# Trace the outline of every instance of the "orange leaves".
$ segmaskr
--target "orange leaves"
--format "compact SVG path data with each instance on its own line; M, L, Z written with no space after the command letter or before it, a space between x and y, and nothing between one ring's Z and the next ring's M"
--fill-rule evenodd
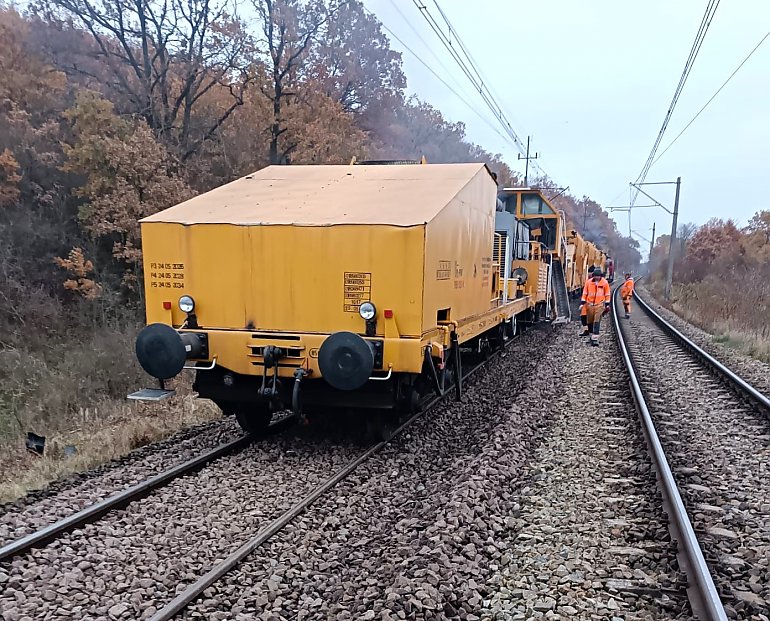
M366 134L356 126L352 113L344 111L342 105L314 88L311 84L300 96L285 105L285 115L284 120L286 131L283 143L292 145L289 152L292 162L298 164L337 164L348 163L352 155L364 153Z
M94 269L92 261L86 259L82 249L77 247L70 251L67 258L55 257L54 262L60 267L68 271L72 277L66 280L63 285L65 289L78 294L87 299L96 299L102 294L102 287L94 279L90 277Z
M16 160L7 148L0 154L0 208L14 203L19 197L18 183L21 179L19 173L19 166Z
M86 182L74 192L88 201L80 209L80 220L85 230L95 239L104 239L112 242L112 255L125 266L121 281L132 290L137 280L136 272L141 260L139 220L191 197L192 193L184 181L173 173L174 162L163 145L159 144L145 121L127 121L116 116L110 104L94 93L87 93L78 97L76 106L67 113L67 118L72 122L76 138L74 145L66 149L66 170L84 176Z
M0 5L0 103L5 107L24 110L44 118L48 110L57 105L57 99L63 91L66 81L64 74L51 68L42 61L29 41L29 23L16 10Z
M685 259L690 270L697 279L701 278L711 269L715 261L731 263L736 263L743 252L743 248L741 243L743 235L732 220L712 219L696 230L686 247Z

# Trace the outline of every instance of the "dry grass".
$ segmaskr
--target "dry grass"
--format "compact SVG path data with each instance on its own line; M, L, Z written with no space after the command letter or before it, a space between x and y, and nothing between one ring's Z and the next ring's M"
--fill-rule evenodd
M125 455L136 448L164 439L181 429L218 418L221 414L218 408L208 401L198 400L189 393L180 396L176 395L161 404L143 404L107 399L99 406L82 410L79 414L79 420L70 420L70 430L47 436L45 456L39 457L27 452L22 438L0 444L0 502L10 501L22 496L31 490L41 489L51 482L74 473L86 471L111 460ZM74 446L78 452L69 458L64 451L65 446Z
M767 305L766 283L753 283L747 280L708 278L703 281L685 284L674 283L672 289L672 299L669 304L664 301L662 281L658 279L648 284L651 291L659 302L690 323L712 335L714 340L735 349L744 354L764 362L770 362L770 312Z
M191 391L191 376L183 375L173 383L178 393L169 400L154 404L129 402L125 395L151 383L134 359L134 340L138 326L122 321L112 325L82 330L69 335L51 334L40 343L28 338L18 338L13 341L0 339L0 501L12 500L64 476L87 470L128 453L135 448L163 439L184 428L219 417L221 412L211 402L195 400ZM47 437L45 456L39 457L26 451L24 440L28 431ZM74 456L65 456L65 446L73 446L77 452Z

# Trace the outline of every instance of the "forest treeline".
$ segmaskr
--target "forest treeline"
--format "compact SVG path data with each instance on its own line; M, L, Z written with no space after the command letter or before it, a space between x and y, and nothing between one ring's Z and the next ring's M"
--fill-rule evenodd
M672 307L681 315L721 340L735 345L761 359L770 361L770 210L761 210L756 213L742 229L732 220L712 219L701 226L686 224L679 227L674 248L674 263L672 297ZM669 258L670 236L664 235L656 240L649 265L654 289L661 300Z
M36 0L23 11L0 3L0 399L0 436L55 427L71 413L109 398L118 400L143 381L132 359L132 339L142 318L140 218L270 164L349 163L351 157L487 163L504 185L518 185L521 179L502 159L467 140L463 123L449 121L432 104L409 96L400 53L392 49L379 21L357 0L253 0L237 3L213 0ZM635 266L639 260L636 242L624 237L596 201L564 193L554 199L573 225L614 255L620 266ZM557 188L557 180L537 179L540 186Z

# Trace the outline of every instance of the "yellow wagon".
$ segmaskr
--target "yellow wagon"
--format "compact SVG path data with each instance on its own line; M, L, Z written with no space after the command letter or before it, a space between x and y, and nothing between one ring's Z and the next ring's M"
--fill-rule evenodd
M251 432L264 428L275 410L290 407L299 412L326 405L413 410L428 392L442 392L451 385L461 392L460 345L477 351L501 345L514 316L530 307L530 296L512 297L494 259L496 182L483 164L308 166L271 166L142 220L147 326L137 338L137 356L145 371L163 382L187 367L196 368L195 390L237 416L242 426Z

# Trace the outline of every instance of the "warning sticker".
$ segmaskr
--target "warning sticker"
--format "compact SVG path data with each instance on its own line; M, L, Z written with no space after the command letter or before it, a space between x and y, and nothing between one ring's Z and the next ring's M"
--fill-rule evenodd
M353 272L344 272L344 295L343 308L344 312L348 312L357 313L361 304L371 299L371 273Z
M452 262L447 260L440 260L438 263L438 268L436 271L436 280L449 280L451 275L451 266Z

